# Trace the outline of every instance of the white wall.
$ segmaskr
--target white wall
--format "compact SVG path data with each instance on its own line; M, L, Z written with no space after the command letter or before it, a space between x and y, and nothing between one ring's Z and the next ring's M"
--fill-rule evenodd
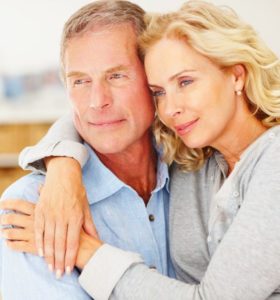
M0 0L0 73L14 73L29 72L41 70L47 67L55 67L58 63L59 43L62 27L67 18L76 10L81 6L89 2L86 0ZM209 0L209 2L228 5L235 9L243 18L254 26L263 38L280 57L280 42L278 30L280 27L280 0ZM185 1L181 0L133 0L147 10L158 11L165 11L179 8Z

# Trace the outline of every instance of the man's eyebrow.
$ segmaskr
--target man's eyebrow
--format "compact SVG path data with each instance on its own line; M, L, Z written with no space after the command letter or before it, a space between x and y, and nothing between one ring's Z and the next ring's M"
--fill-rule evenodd
M124 65L120 65L113 67L106 70L106 73L112 73L120 71L126 71L130 68L128 66Z
M66 74L66 78L76 77L80 76L84 76L85 74L85 73L78 71L72 71Z

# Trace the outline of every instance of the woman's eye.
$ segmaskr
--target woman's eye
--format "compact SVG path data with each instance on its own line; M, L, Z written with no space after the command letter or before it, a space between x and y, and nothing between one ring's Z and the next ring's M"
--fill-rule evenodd
M180 86L183 87L188 85L192 83L194 81L190 79L183 79L185 80L181 80L179 83Z
M160 97L166 94L165 93L165 92L161 90L157 90L159 91L151 91L153 97Z

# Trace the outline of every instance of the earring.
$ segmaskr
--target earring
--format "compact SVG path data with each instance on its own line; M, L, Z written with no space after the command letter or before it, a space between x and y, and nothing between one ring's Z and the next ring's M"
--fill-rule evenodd
M239 91L236 91L237 96L241 96L242 95L242 91L241 90L237 90Z

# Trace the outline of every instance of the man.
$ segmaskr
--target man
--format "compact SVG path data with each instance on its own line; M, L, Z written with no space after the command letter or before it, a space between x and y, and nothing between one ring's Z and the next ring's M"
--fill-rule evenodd
M147 265L157 268L164 275L173 275L168 249L167 240L168 192L167 190L168 176L167 166L159 160L152 144L150 128L154 115L154 109L146 83L143 66L138 56L136 39L143 26L143 10L134 4L124 1L104 1L93 2L82 8L73 15L65 25L61 47L62 71L69 98L72 104L76 128L83 139L89 154L89 158L83 170L83 178L89 201L90 207L99 236L103 242L131 251L140 253ZM1 242L1 290L5 300L28 299L90 299L78 283L79 272L76 268L69 276L64 276L59 280L48 270L42 258L28 254L13 252ZM46 178L42 175L32 174L21 179L11 186L2 196L2 200L18 198L36 202L40 186ZM15 242L15 229L3 229L3 236ZM49 264L49 270L55 269L57 278L61 278L62 270L55 265ZM52 235L54 228L46 225L44 234L48 237ZM66 235L70 228L61 227L57 237ZM13 214L2 217L2 224L8 223ZM82 273L82 278L87 278L88 266ZM60 246L55 244L54 248ZM71 271L70 266L67 271Z

